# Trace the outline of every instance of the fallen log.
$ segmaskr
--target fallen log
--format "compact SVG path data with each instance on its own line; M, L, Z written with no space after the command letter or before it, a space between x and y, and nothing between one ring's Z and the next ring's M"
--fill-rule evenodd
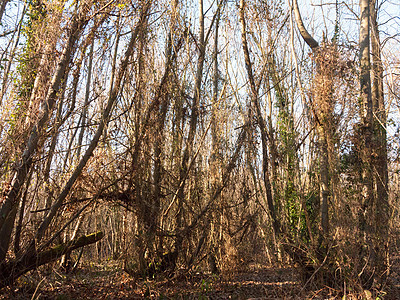
M0 265L0 289L1 289L14 283L19 277L28 272L37 268L42 265L52 262L60 258L64 255L72 252L73 250L95 243L104 237L104 233L100 231L88 235L82 236L70 241L60 244L38 253L26 253L19 259L11 260Z

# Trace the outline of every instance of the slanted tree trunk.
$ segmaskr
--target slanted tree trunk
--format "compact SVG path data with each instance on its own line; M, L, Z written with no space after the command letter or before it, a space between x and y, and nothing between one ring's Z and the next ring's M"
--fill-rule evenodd
M29 259L22 259L3 264L0 267L0 289L4 287L8 286L14 283L21 275L25 274L30 271L35 269L40 266L57 260L62 256L70 253L74 250L95 243L100 240L104 237L104 233L100 231L95 233L80 237L64 243L58 245L29 257Z

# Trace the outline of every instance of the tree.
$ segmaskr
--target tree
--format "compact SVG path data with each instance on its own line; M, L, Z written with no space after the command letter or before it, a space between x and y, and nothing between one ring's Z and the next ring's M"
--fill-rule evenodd
M375 1L367 0L360 0L360 50L359 54L360 66L360 147L362 192L360 199L359 223L361 236L360 247L361 258L360 267L363 266L359 274L362 285L369 289L377 278L379 280L386 273L386 251L385 242L387 235L388 206L387 197L387 160L385 120L385 110L383 98L381 65L380 56L379 33L377 29L377 12L375 8ZM371 64L371 43L372 45L372 54L374 65ZM372 86L371 71L374 76ZM371 38L371 30L373 33Z
M250 55L248 47L247 38L245 16L245 1L241 0L240 4L239 13L240 21L242 26L241 29L242 44L247 74L250 86L251 98L251 103L256 113L257 124L261 133L262 151L262 158L263 174L264 184L266 191L268 207L272 220L272 224L275 234L279 235L280 231L280 225L277 218L272 195L272 191L270 179L269 168L268 143L268 136L266 123L262 115L260 104L258 100L258 92L260 88L263 74L260 75L260 79L258 83L255 82L253 71L253 67L250 59Z
M14 175L11 185L1 209L0 230L1 241L0 272L0 278L3 285L12 283L17 277L32 269L36 260L47 252L38 252L38 245L45 236L47 229L59 210L97 146L107 124L112 110L122 86L124 76L134 49L139 29L147 17L151 2L144 2L138 24L132 33L131 38L122 60L103 112L97 129L89 145L74 171L66 182L56 200L36 231L35 235L21 255L14 260L6 260L6 254L10 245L12 230L14 226L17 211L20 200L19 195L22 188L27 179L27 175L32 167L34 156L39 149L43 147L43 137L46 126L59 95L60 90L69 70L68 65L73 54L81 32L89 21L88 17L91 7L85 4L78 6L67 31L69 35L59 62L53 76L49 90L43 104L43 109L35 126L33 127L19 166ZM61 251L56 254L60 256L70 251ZM101 239L102 234L96 240ZM43 244L39 249L43 250Z
M325 261L328 254L328 247L330 235L329 206L329 199L336 196L333 192L333 186L335 181L336 171L334 166L338 163L335 160L336 153L334 133L335 131L333 117L335 106L335 101L333 93L333 80L334 76L336 51L335 45L328 45L325 40L322 47L309 33L302 20L297 0L293 0L293 6L296 23L302 37L312 51L312 57L316 66L315 75L313 82L313 92L311 103L311 109L313 113L313 121L317 130L317 135L318 141L317 145L319 154L319 183L320 191L319 195L320 201L320 221L322 231L319 235L317 248L315 254L318 259L318 265Z
M374 114L374 133L375 135L373 145L375 151L373 155L374 175L374 192L376 197L375 222L377 238L377 245L379 249L377 250L378 260L386 261L389 221L389 199L388 164L387 137L387 116L385 102L383 81L384 75L381 51L380 32L378 28L378 12L377 1L373 0L370 4L371 26L371 50L372 66L371 70L372 82L371 95L373 104ZM384 272L386 268L386 262L378 268L379 272Z
M380 40L379 7L376 0L361 0L360 41L352 41L358 21L340 17L343 10L354 12L353 6L338 1L315 6L322 12L313 15L316 22L323 21L327 29L316 28L300 14L300 1L238 1L238 6L232 1L107 0L66 3L52 0L14 0L1 3L0 64L1 78L0 143L0 286L10 284L19 276L44 264L53 262L61 256L85 263L90 259L121 259L129 275L154 278L182 270L224 272L244 267L254 258L259 263L292 260L299 268L306 286L324 284L341 290L342 286L364 289L378 281L386 269L389 217L389 193L394 184L390 180L386 129L391 112L385 108L386 76L384 45ZM26 7L11 20L14 4ZM80 247L80 256L72 251ZM359 53L360 64L354 61Z

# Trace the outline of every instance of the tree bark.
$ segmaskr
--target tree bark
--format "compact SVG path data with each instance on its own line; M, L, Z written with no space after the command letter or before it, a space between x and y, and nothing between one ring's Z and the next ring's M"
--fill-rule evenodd
M319 48L319 44L311 35L307 30L305 27L301 17L300 11L298 6L298 2L297 0L293 0L293 7L295 15L295 19L299 30L301 35L304 40L312 50Z
M362 285L366 288L371 287L375 274L375 269L377 262L376 258L377 253L373 243L374 235L372 226L374 225L373 210L375 200L373 188L373 171L372 173L373 163L372 159L373 151L373 146L372 142L374 133L373 120L373 108L371 88L370 37L370 0L360 0L360 35L359 39L360 50L359 54L360 66L360 110L361 122L359 147L361 162L361 187L359 219L360 241L360 251L359 274Z
M387 145L387 137L386 130L387 118L384 98L383 77L383 66L381 56L381 46L377 18L376 0L373 0L370 5L371 23L371 43L372 65L372 98L374 113L374 121L375 139L374 146L376 150L374 156L374 177L376 200L376 206L375 223L378 243L382 249L377 251L383 255L386 251L383 249L387 242L389 218L388 187L388 168Z
M361 176L362 190L360 200L359 227L361 236L360 245L360 276L362 285L367 288L371 287L376 278L379 282L386 272L386 266L388 222L389 205L388 200L388 179L386 139L386 115L383 90L383 72L380 49L379 31L378 30L376 4L375 0L360 0L360 51L359 55L360 65L360 113L361 117L360 140ZM373 63L371 66L371 53Z

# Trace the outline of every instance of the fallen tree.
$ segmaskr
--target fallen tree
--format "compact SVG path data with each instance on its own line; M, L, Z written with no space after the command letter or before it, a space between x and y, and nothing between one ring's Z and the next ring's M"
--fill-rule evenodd
M67 242L60 244L38 253L34 252L23 256L21 258L9 261L0 265L0 289L10 285L15 282L16 279L30 271L35 269L40 266L55 261L64 255L70 253L74 250L97 242L104 237L104 233L100 231L92 234L82 236Z

